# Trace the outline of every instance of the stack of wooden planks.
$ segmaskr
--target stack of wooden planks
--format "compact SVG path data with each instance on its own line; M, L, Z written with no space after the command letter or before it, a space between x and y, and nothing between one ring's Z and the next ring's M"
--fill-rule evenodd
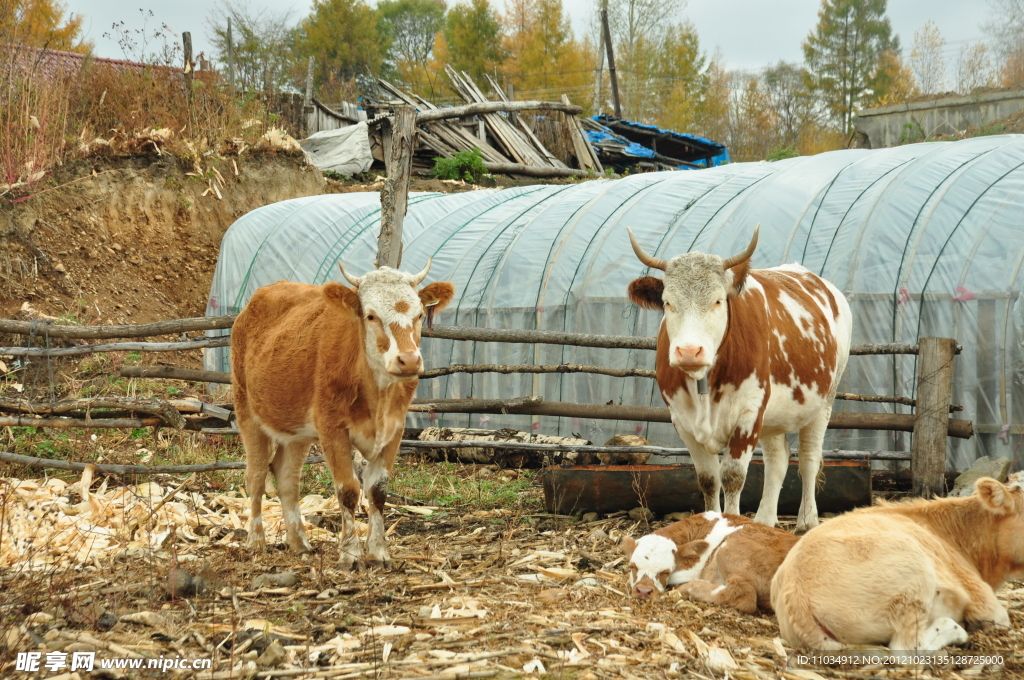
M426 121L418 125L418 145L414 159L414 171L424 172L432 168L434 157L453 157L457 152L478 148L488 172L508 174L517 177L540 176L570 176L604 172L577 116L561 111L548 111L544 114L556 121L570 141L571 156L566 163L549 151L526 122L527 117L509 112L485 112L459 118ZM509 101L499 87L488 77L489 83L498 96L497 100L488 99L466 72L459 73L448 67L447 72L455 91L470 105L474 104ZM389 157L390 133L387 115L377 115L369 121L374 157L381 161ZM387 81L378 79L380 87L397 101L412 106L421 112L439 110L438 106L418 95L407 93ZM561 104L570 105L569 99L563 95Z

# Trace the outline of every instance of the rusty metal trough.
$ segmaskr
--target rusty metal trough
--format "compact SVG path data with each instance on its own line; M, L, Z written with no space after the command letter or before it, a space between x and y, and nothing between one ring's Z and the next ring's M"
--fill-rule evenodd
M609 513L644 506L659 515L680 511L704 511L704 503L693 464L680 465L584 466L554 466L546 468L542 474L546 511L558 514L577 514L587 512ZM819 512L843 512L872 503L871 471L870 462L866 460L824 461L824 486L818 488L817 499ZM746 483L740 499L740 512L755 512L761 498L764 475L763 461L755 460L750 462ZM778 511L780 515L794 515L798 512L801 494L801 482L796 461L791 461L781 492Z

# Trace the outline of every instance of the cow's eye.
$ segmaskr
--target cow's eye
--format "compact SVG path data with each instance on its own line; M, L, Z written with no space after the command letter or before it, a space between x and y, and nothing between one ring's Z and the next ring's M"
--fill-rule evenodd
M723 302L722 300L718 300L714 303L716 307L720 306L724 303Z
M671 571L667 569L660 572L659 576L662 577L666 577L666 578L670 575Z
M372 314L368 314L370 315L367 315L366 319L371 322L376 320L376 317Z

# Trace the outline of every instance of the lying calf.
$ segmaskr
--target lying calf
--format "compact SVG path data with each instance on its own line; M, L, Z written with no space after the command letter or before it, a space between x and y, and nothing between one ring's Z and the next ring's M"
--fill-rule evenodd
M760 608L770 612L769 585L776 569L799 538L782 530L766 526L739 515L705 512L675 523L637 540L628 537L623 540L622 547L630 559L630 582L633 598L644 599L655 597L669 587L678 585L687 597L719 605L730 606L746 613L754 613Z
M861 509L833 519L810 531L790 553L776 573L771 586L771 601L776 611L782 637L789 645L819 650L836 650L855 644L886 644L892 649L929 651L968 641L964 628L986 624L1009 625L1007 610L997 601L994 591L1008 579L1024 575L1024 473L1016 473L1006 486L991 478L979 479L972 497L906 501Z

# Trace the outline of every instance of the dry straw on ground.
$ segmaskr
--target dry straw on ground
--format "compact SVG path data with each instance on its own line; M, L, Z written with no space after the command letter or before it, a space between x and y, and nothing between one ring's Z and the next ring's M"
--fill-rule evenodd
M97 650L97 658L210 658L212 669L199 673L176 671L178 678L419 678L518 677L582 679L667 677L813 680L817 678L1022 677L1024 587L1014 583L1000 594L1010 607L1013 629L975 632L966 652L1003 655L1006 671L986 668L930 669L853 668L812 670L794 667L772 615L749 616L668 595L648 604L627 599L626 570L617 543L624 534L638 535L651 529L618 515L584 525L569 518L522 514L510 509L454 511L436 506L390 506L386 514L394 571L337 572L336 499L317 495L303 497L302 509L316 553L299 557L278 547L257 555L244 547L247 501L241 490L210 491L200 478L121 486L111 479L93 480L88 470L80 481L0 479L2 531L0 538L0 677L13 677L14 652L33 650ZM263 505L270 543L281 539L280 506L274 498ZM193 594L192 576L202 580L202 593ZM254 583L254 577L272 573L272 583Z

